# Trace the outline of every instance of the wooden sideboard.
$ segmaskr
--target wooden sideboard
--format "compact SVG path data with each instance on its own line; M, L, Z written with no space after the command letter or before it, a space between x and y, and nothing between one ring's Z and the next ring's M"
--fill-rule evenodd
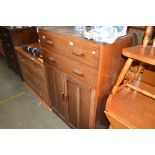
M0 32L1 38L3 41L3 47L5 55L9 68L11 69L19 75L22 76L18 61L15 52L15 47L24 44L28 44L37 43L38 41L38 34L36 30L36 27L17 28L13 28L1 26L0 28Z
M115 43L111 44L101 43L97 43L93 41L87 40L82 37L80 33L74 31L74 27L44 27L39 30L41 44L44 63L47 81L50 100L53 109L67 124L73 128L95 128L97 123L102 123L106 126L108 126L107 120L103 112L105 107L105 103L108 96L124 64L124 60L121 56L122 48L132 46L132 35L120 38Z
M20 66L22 72L23 78L26 84L32 91L41 101L49 110L51 110L51 106L49 100L48 92L47 88L47 84L45 76L45 72L43 62L43 60L35 56L34 56L30 53L26 51L20 46L15 48L16 50L16 55L17 55ZM34 48L40 48L40 45L38 44L29 44Z

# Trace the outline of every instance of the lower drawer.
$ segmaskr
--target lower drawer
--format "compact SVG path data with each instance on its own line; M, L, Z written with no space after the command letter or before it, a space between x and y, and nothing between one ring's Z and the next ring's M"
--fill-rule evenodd
M30 73L26 74L26 76L31 83L32 83L37 87L39 87L37 88L41 90L39 91L46 92L44 93L48 94L47 89L47 88L46 84L44 80L39 80L41 79L37 78L38 77L34 75L36 74L32 75L34 74L28 74Z
M47 90L44 90L39 87L29 79L29 77L25 75L24 78L25 83L38 95L41 99L47 103L49 103L49 98L48 97Z

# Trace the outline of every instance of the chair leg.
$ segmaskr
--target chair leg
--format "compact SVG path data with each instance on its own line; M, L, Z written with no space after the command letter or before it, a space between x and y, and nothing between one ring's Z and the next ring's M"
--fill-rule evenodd
M119 86L122 82L125 77L125 76L127 73L133 61L133 59L129 58L128 58L119 76L115 85L112 90L112 95L116 95L114 94L116 93Z

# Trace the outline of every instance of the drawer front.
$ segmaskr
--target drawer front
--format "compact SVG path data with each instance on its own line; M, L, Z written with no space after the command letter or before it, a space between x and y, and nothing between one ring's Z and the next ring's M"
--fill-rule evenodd
M91 86L96 86L97 70L93 68L86 65L80 63L69 58L59 54L54 51L43 51L43 57L46 63L50 64L56 68L57 68L63 71L71 76L76 79L80 81L85 84L87 84Z
M30 66L30 72L35 76L40 79L40 80L45 81L45 73L43 65L42 67L34 62L31 61L29 64Z
M75 60L80 61L80 62L95 68L98 68L99 58L99 47L93 44L84 44L83 41L81 41L78 39L73 38L65 36L65 37L60 36L52 34L49 34L45 32L44 33L40 33L42 34L40 35L42 47L45 48L52 49L50 50L56 49L58 53L62 54Z
M29 70L30 74L34 75L38 78L43 81L45 81L45 73L43 65L41 66L39 65L29 58L26 57L20 54L18 54L19 61L21 66L21 68L25 68L25 69Z
M47 93L35 85L32 81L28 80L28 82L26 82L31 89L44 101L47 103L49 102L48 96Z
M44 68L40 66L36 63L34 62L29 58L28 58L21 54L17 53L19 61L22 71L25 83L38 95L41 99L47 103L49 103L48 93L45 79L45 75Z
M41 81L37 80L34 76L30 76L29 74L24 74L24 80L27 85L41 98L46 102L48 103L49 102L47 88L45 84L46 83L44 83Z
M24 82L28 85L29 85L31 81L30 80L28 74L24 74L23 76L24 78Z
M48 102L48 97L46 92L42 90L38 87L32 82L30 82L29 85L34 92L42 99L46 102Z
M29 64L27 58L23 56L18 53L17 52L18 59L21 67L22 73L25 68L28 72L29 70Z
M42 91L46 93L47 95L47 89L45 81L41 80L34 74L30 73L31 74L26 74L26 75L33 84L37 86L40 90L41 93Z

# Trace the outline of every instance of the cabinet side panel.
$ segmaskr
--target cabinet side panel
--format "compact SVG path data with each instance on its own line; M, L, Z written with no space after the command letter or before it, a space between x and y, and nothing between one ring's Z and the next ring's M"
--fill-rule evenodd
M97 90L97 108L97 115L96 120L97 122L101 122L106 126L110 125L109 124L107 119L105 116L104 112L106 100L111 91L113 86L115 83L122 68L124 64L124 59L121 55L122 51L123 48L132 46L132 39L133 41L132 35L127 36L129 37L125 37L120 39L112 44L106 44L108 45L101 46L100 56L100 60L98 73Z

